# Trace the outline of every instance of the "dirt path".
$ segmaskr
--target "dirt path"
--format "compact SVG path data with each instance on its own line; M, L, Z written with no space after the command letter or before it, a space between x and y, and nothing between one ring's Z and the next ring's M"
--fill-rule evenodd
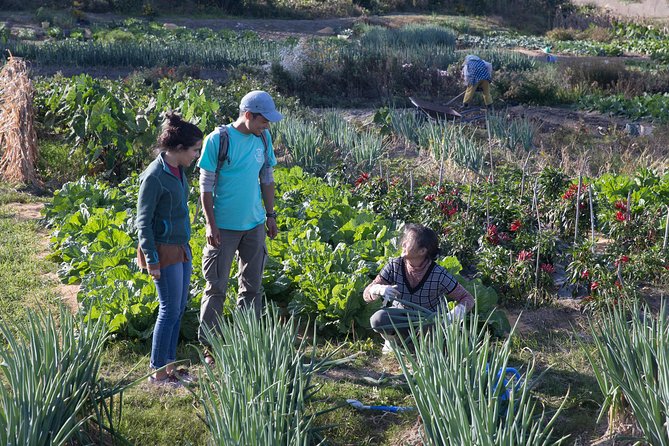
M68 285L61 283L59 279L55 273L47 273L48 278L59 284L56 287L56 291L63 304L75 314L78 310L79 306L77 296L79 289L79 285ZM15 218L20 221L38 221L41 217L41 211L44 207L44 203L10 203L5 206L13 213ZM40 250L37 254L38 257L43 258L49 254L49 233L45 230L41 230L36 234L40 240Z

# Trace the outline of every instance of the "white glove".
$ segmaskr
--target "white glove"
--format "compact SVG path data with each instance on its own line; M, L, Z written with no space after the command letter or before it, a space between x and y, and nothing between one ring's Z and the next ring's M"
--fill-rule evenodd
M379 298L384 297L384 305L388 303L391 299L395 299L399 297L400 293L397 289L397 285L389 285L375 284L370 287L370 294Z
M465 315L467 312L466 306L462 304L458 304L451 310L446 314L445 321L449 324L458 321L458 322L463 320Z

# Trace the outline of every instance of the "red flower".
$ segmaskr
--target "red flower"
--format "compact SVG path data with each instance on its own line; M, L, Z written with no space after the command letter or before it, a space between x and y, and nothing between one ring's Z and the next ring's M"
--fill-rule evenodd
M619 259L614 262L615 266L617 266L622 263L623 264L629 262L630 258L626 255L622 255Z
M571 184L568 188L566 192L561 197L565 200L569 200L575 196L578 191L578 184ZM587 183L583 182L581 188L581 192L587 188Z
M616 280L614 283L615 286L619 289L623 288L622 287L622 285L619 280Z
M599 282L595 281L593 281L590 287L591 290L596 290L599 286Z
M523 262L521 261L531 260L533 256L533 253L530 251L525 250L521 250L518 255L517 260Z
M448 200L443 202L439 205L442 213L448 215L449 217L457 213L458 211L458 205L451 200Z
M429 194L424 197L424 200L430 202L434 202L436 197L435 196L434 194Z
M614 205L616 209L623 211L627 211L627 208L626 203L620 200L617 200Z
M617 211L615 216L616 220L621 221L619 222L623 222L626 220L626 216L624 212L621 211Z
M490 243L493 245L498 245L499 241L497 226L493 224L491 224L487 227L486 232L485 239Z
M370 177L370 174L368 173L363 173L356 179L355 184L356 187L368 181Z
M510 230L511 232L515 232L521 228L522 226L522 222L518 219L517 219L513 221L510 226Z
M581 278L584 279L588 278L589 276L590 275L588 270L584 270L581 274Z
M554 265L547 263L543 263L542 265L541 263L540 269L545 272L551 274L555 272L555 268Z

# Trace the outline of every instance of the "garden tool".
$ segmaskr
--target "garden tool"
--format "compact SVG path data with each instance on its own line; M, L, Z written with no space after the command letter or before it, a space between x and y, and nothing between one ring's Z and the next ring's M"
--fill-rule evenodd
M455 101L459 98L463 96L466 92L466 90L465 90L453 98L445 104L443 105L447 106L454 102Z
M497 373L497 381L504 374L503 387L504 385L504 391L500 395L500 401L504 401L508 400L509 396L509 382L512 381L515 383L513 387L514 392L520 391L521 385L521 375L516 369L511 367L506 367L508 368L500 369ZM493 388L493 394L497 389L497 383ZM510 378L507 376L512 375ZM485 368L488 369L488 366Z
M377 406L373 406L365 405L359 401L355 399L346 399L347 403L353 407L359 410L373 410L397 413L414 410L414 407L387 406L383 405Z

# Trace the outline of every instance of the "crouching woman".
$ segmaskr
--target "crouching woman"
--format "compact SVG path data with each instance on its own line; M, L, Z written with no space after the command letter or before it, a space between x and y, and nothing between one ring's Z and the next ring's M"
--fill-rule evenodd
M452 299L458 303L445 317L449 321L462 320L465 314L473 308L475 303L473 296L444 268L437 264L435 260L439 254L439 242L437 234L432 230L424 226L416 224L406 224L401 240L402 253L401 257L391 259L376 278L364 289L363 298L367 303L383 298L392 302L390 306L382 308L374 313L370 319L371 328L381 334L385 340L383 352L387 353L391 349L390 344L395 335L408 336L410 330L405 328L411 319L413 324L418 325L419 321L411 316L416 313L413 308L406 308L398 299L420 306L429 311L436 312L447 309L447 300Z

